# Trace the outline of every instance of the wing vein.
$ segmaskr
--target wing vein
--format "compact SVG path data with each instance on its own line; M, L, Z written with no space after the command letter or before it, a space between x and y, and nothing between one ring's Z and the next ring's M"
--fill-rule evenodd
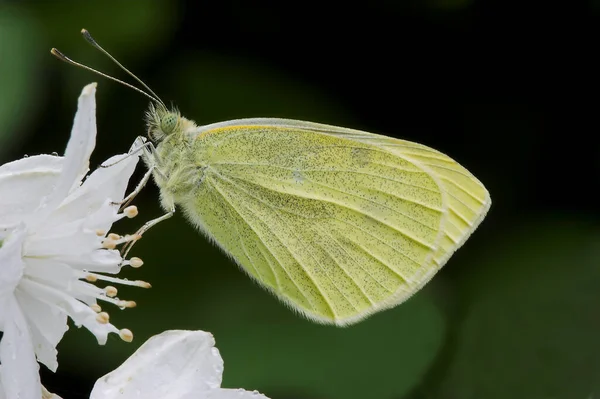
M367 214L341 203L320 198L319 201L326 202L341 207L350 211L358 213L386 226L395 231L401 235L406 236L403 232L399 230L395 227L375 218L371 215ZM305 216L292 212L286 209L275 207L262 199L254 195L247 190L240 187L239 189L258 201L273 209L277 209L279 211L286 212L301 217L305 217ZM280 192L253 182L248 182L249 184L256 185L263 188L263 189L279 193ZM413 240L413 241L426 247L433 251L436 247L423 243L417 240ZM393 248L396 252L409 259L415 263L420 264L420 263L411 258L397 249ZM344 221L338 218L331 216L328 217L344 222ZM223 178L229 181L231 180L222 176L220 173L216 172ZM311 199L315 198L309 197Z
M323 265L306 246L303 240L300 239L294 230L294 229L288 226L288 230L304 248L306 252L315 262L331 282L333 286L346 300L346 301L358 311L357 307L346 295ZM287 225L286 221L281 218L280 212L285 212L285 210L276 208L253 195L249 192L235 183L234 181L225 176L217 172L218 176L231 184L239 190L259 201L267 206L274 211L274 213L278 219ZM310 278L330 307L333 315L337 316L324 291L317 282L303 266L301 268ZM270 225L267 223L249 207L242 204L247 210L251 212L267 226ZM301 267L302 263L293 255L291 250L288 247L288 250L296 260ZM276 235L274 231L270 228L271 234ZM279 238L279 242L283 242Z
M278 240L288 252L301 267L300 268L304 273L312 282L314 286L318 289L330 310L332 315L335 317L336 313L331 305L330 300L311 274L302 265L302 263L289 248L284 241L269 228L269 230ZM240 187L229 179L216 171L215 171L217 175L225 181L227 181L239 190L260 201L260 200ZM225 197L225 194L215 185L213 185L217 190L246 222L252 229L256 233L255 229L252 226L237 210L231 203L229 199ZM292 278L290 274L286 272L286 273L290 279L307 300L312 303ZM251 212L267 226L269 225L250 208L242 204L247 210ZM266 202L265 205L276 211L276 209ZM283 263L279 262L284 271ZM311 255L310 251L306 251Z
M256 230L237 209L231 202L229 198L223 193L221 189L214 184L210 184L223 198L229 205L246 223L250 228L256 235L260 239L261 237ZM291 282L295 285L298 290L312 306L312 303L306 294L302 290L295 281L284 266L282 262L278 260L276 254L265 243L265 247L278 262L282 269L286 274L289 278ZM280 237L275 236L280 243L285 247L293 258L297 260L287 247L279 238ZM263 239L259 240L264 243ZM210 181L207 178L206 181ZM309 275L308 277L312 279Z
M363 271L370 277L380 286L388 292L392 293L394 292L390 290L385 286L378 280L367 270L361 266L360 262L357 261L344 247L335 237L328 232L322 228L322 232L328 236L331 240L335 242L342 251ZM362 288L356 282L353 277L351 277L346 271L346 273L352 280L358 288L362 290ZM374 305L375 304L366 293L364 293L365 297Z

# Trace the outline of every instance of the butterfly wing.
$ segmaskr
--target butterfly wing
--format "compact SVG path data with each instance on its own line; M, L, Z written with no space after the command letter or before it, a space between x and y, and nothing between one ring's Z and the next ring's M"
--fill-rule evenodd
M425 146L383 136L325 125L283 119L245 119L200 127L195 143L198 163L204 168L204 177L194 196L182 204L186 214L251 276L298 312L317 322L340 325L352 324L373 313L399 304L416 292L437 272L482 220L491 203L488 192L476 178L449 157Z

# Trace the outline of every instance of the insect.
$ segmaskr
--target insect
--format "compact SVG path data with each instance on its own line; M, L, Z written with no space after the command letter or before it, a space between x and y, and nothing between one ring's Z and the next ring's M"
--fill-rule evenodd
M149 169L134 194L152 177L160 190L160 201L167 214L143 226L144 230L172 215L179 206L189 221L236 262L248 275L298 313L315 322L340 326L351 325L374 313L399 305L418 291L438 272L483 220L491 204L490 195L482 183L466 169L445 154L420 144L356 130L303 121L269 118L241 119L201 126L165 105L153 91L106 52L83 30L84 37L140 83L148 92L120 81L150 98L152 102L147 113L147 136L135 140ZM73 61L53 48L52 53L62 60L118 81L111 77Z

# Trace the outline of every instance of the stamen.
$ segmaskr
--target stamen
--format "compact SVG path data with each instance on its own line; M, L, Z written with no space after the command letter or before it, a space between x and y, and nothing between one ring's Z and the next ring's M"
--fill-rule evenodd
M127 260L122 263L124 265L129 265L134 268L138 268L142 266L144 263L140 258L136 257L133 257L129 260Z
M132 218L138 215L138 210L136 206L132 205L133 206L129 206L124 209L123 212L128 218Z
M118 302L118 307L122 309L125 308L133 308L137 306L137 303L134 301L127 301L123 300Z
M119 235L114 233L110 233L107 237L108 239L117 241L118 240L119 240L123 237Z
M118 245L119 245L123 243L127 243L127 242L139 240L142 237L139 235L133 234L135 235L127 235L123 237L122 237L118 240L114 242Z
M117 298L112 298L105 295L101 295L97 297L97 299L114 305L120 308L121 309L133 307L135 306L129 306L129 302L134 302L132 301L121 300Z
M90 307L94 312L99 313L102 311L101 307L97 304L94 304L90 305Z
M103 248L108 249L115 249L117 244L118 243L114 240L108 239L103 240L102 245Z
M126 342L132 342L133 338L133 334L131 330L127 329L122 329L119 331L119 335L122 340Z
M147 282L139 280L129 280L117 278L112 277L98 274L90 274L90 276L94 276L98 280L104 281L111 282L123 285L136 286L144 288L151 288L151 284Z
M101 312L96 316L96 320L100 323L103 324L107 324L109 321L109 316L107 312Z
M112 286L107 286L104 288L105 294L109 297L114 297L116 296L118 291L116 287Z

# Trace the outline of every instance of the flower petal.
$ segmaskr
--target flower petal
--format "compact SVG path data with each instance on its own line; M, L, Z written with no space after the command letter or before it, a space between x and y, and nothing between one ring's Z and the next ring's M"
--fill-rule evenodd
M18 287L48 305L57 307L62 313L66 313L72 319L76 326L83 326L96 336L97 341L101 345L106 344L108 333L119 333L118 329L110 323L102 324L97 319L97 315L91 308L74 297L58 289L27 279L23 279Z
M3 330L4 334L0 343L0 382L6 398L40 399L42 391L39 375L39 367L36 361L29 330L21 310L14 297L10 296L6 300L5 310L9 312L5 317Z
M269 399L268 397L262 394L257 391L249 391L242 389L217 389L210 391L203 395L202 399ZM188 399L192 399L192 395L190 395Z
M94 171L77 190L73 191L53 213L48 223L56 225L59 225L78 218L83 218L98 210L102 207L106 207L116 215L119 208L117 205L109 205L110 201L117 202L122 200L131 177L139 160L139 155L132 155L122 154L109 159L105 164L110 164L121 159L118 163L106 168L99 168ZM93 227L109 230L110 225L106 226L95 226ZM102 217L102 220L110 220L110 217Z
M54 260L67 264L74 269L79 270L86 270L92 272L97 272L113 274L117 274L120 272L122 259L118 250L97 249L99 250L92 250L83 256L76 254L60 254L54 257Z
M96 134L96 107L95 98L96 84L92 83L84 87L78 101L78 107L70 137L65 153L65 159L63 169L56 186L54 190L50 195L45 205L45 208L39 217L43 219L59 205L67 196L72 189L80 184L78 183L88 170L90 156L95 146Z
M22 226L10 232L10 233L2 242L0 249L0 299L13 295L13 293L23 274L25 264L22 259L22 246L26 235L23 226ZM2 331L4 317L4 313L0 307L0 331Z
M57 182L62 168L64 159L62 157L47 155L38 155L11 162L0 166L0 190L3 194L0 198L0 227L12 226L22 221L27 221L30 216L39 206L42 198L50 194Z
M68 329L67 320L67 315L32 296L28 293L17 291L16 297L29 324L32 337L34 350L38 361L44 364L50 370L55 372L58 366L56 346Z
M223 362L218 350L214 347L215 341L210 333L199 331L169 330L149 339L128 359L117 369L101 378L95 384L89 399L105 399L142 397L146 399L179 399L194 392L196 398L201 398L205 392L219 388L222 380Z
M38 231L26 240L23 251L25 256L30 257L49 257L62 254L79 255L86 254L96 249L100 249L102 239L96 235L93 231L85 231L83 227L84 220L77 220L71 223L59 225L58 228L50 229L47 231Z

